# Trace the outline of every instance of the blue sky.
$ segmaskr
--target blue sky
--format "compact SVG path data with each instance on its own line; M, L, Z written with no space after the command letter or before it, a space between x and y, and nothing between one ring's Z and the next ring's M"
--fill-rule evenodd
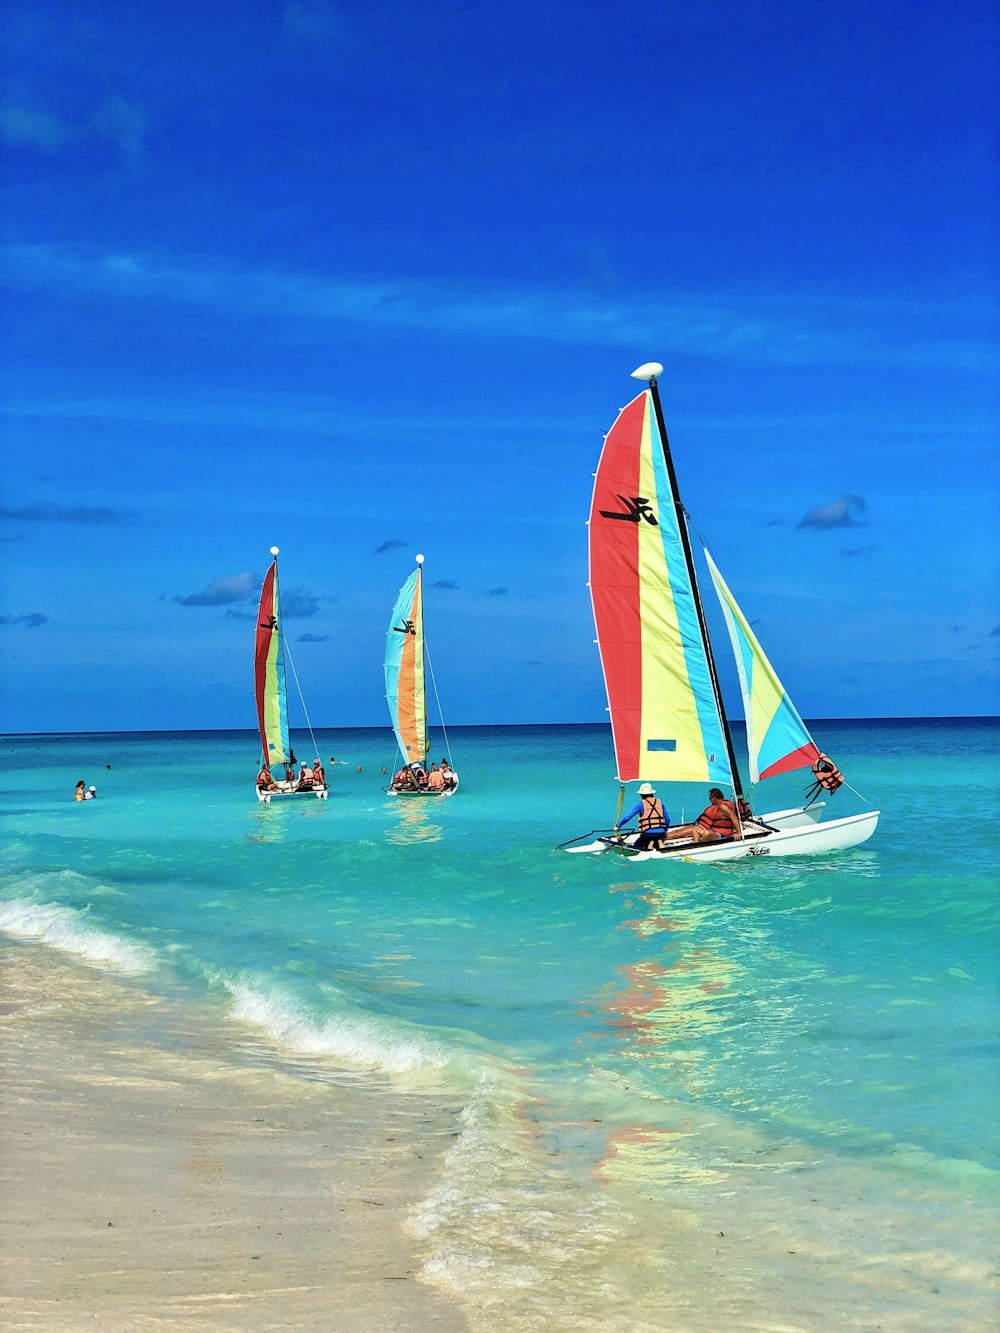
M255 588L279 544L290 643L315 725L380 725L385 718L380 659L389 612L417 550L426 554L428 637L448 723L599 721L605 705L586 586L586 515L601 438L636 387L628 372L650 358L666 364L661 389L685 503L805 717L997 713L1000 586L997 551L998 17L990 3L729 3L683 4L275 3L187 6L13 2L2 21L8 79L2 96L3 486L0 529L3 726L10 731L254 726L251 663Z

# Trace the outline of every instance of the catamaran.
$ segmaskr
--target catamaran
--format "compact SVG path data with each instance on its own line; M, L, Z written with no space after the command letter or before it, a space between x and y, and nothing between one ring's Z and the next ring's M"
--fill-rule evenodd
M570 852L622 852L637 859L715 861L749 856L824 853L855 846L872 836L880 814L875 810L824 821L826 803L815 796L835 790L843 778L812 738L706 548L707 567L721 606L736 660L746 720L751 786L749 801L743 791L697 581L686 512L681 502L658 391L662 365L648 362L632 374L648 386L621 411L604 444L595 479L589 523L590 588L603 673L608 699L620 789L615 827L591 842L592 833L562 845ZM618 830L626 783L641 780L646 794L655 781L707 783L722 792L734 819L729 836L687 824L658 840ZM811 799L802 805L754 817L751 807L755 783L808 766L816 777Z
M255 637L254 681L263 761L255 784L258 801L269 804L272 800L306 796L327 799L328 791L323 769L304 765L299 775L295 773L296 759L290 743L286 695L285 662L286 649L281 620L278 575L279 547L270 547L273 560L262 587ZM300 689L299 694L312 743L312 754L318 755L315 738ZM290 653L288 659L297 688L298 680Z
M396 772L387 790L390 795L415 796L449 796L458 789L459 779L453 767L424 633L422 574L424 555L417 554L415 569L399 591L387 632L384 665L387 701L402 767ZM427 763L430 745L427 721L427 679L428 675L433 689L447 757L440 765Z

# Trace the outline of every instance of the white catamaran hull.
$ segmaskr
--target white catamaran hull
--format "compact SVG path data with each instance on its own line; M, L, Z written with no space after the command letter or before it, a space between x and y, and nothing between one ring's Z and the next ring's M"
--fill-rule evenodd
M625 839L626 849L624 853L632 861L652 860L662 862L675 860L709 862L770 855L779 857L822 854L857 846L871 837L875 830L880 812L872 811L822 823L810 822L793 827L778 828L776 832L744 839L712 843L687 843L665 853L650 850L634 851L629 847L634 834ZM565 849L571 852L598 854L613 852L623 854L621 846L613 840L599 839L593 843Z
M761 817L764 823L774 828L783 829L788 829L811 826L821 821L825 807L826 802L816 802L808 806L792 808L766 814Z
M283 800L313 796L324 801L329 797L327 788L311 789L300 791L285 791L280 789L272 791L262 790L259 786L256 790L257 798L262 803L270 803L274 800L284 801Z
M391 796L424 798L422 797L447 797L453 795L459 787L458 775L453 772L454 781L450 787L436 790L425 788L415 790L411 788L405 789L396 789L391 787L387 789L387 794Z

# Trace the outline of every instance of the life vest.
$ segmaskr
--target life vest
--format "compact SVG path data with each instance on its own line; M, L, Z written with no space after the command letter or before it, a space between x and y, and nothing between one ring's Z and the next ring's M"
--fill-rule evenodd
M731 819L724 813L725 809L733 810L730 801L723 801L716 805L710 805L698 818L696 822L702 827L709 831L716 832L723 836L730 836L735 832Z
M652 829L664 829L668 826L662 804L658 798L649 799L644 797L642 801L642 809L639 814L637 827L640 833L647 832Z
M737 814L741 822L745 822L753 819L751 808L745 798L741 796L736 803Z
M820 754L819 758L812 767L812 771L819 786L828 792L833 793L843 784L844 780L843 776L826 754Z

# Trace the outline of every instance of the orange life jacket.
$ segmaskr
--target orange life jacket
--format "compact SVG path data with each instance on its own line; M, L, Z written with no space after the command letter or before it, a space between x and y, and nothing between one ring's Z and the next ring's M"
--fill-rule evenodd
M639 815L637 827L640 833L655 829L665 829L667 825L662 804L658 798L642 797L643 807Z
M843 776L833 763L828 756L821 754L817 762L813 765L812 770L819 785L828 792L834 793L844 781Z
M727 810L732 811L732 804L728 801L723 801L716 805L710 805L698 818L696 822L705 829L727 836L734 834L735 830L732 821L723 811Z

